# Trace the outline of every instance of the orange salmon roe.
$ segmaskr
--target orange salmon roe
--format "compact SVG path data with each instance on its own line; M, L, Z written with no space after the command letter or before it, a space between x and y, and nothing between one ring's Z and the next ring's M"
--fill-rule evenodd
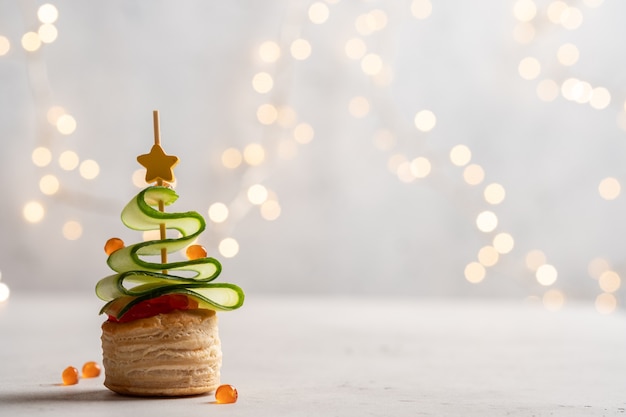
M218 403L224 404L229 403L235 403L238 398L238 393L235 387L231 385L225 384L227 385L220 385L217 389L215 393L215 397Z
M62 376L63 384L66 385L74 385L78 383L78 371L75 367L69 366L63 371Z
M114 237L114 238L109 239L106 243L104 247L104 250L107 255L111 255L114 252L125 247L123 240Z
M186 252L186 256L191 260L207 257L207 252L205 248L203 246L199 245L192 245L187 248Z
M101 374L101 369L98 363L91 361L90 362L86 362L83 366L82 371L82 377L85 378L92 378L97 377Z

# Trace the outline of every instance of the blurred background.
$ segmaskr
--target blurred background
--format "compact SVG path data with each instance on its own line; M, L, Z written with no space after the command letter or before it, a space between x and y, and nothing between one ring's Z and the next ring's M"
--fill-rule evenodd
M118 218L123 207L145 184L137 156L148 152L153 142L152 110L160 110L162 148L182 161L175 169L178 200L168 211L199 211L209 224L199 243L224 264L220 280L239 284L249 293L305 293L450 297L496 297L531 300L556 310L572 302L588 303L604 314L618 311L623 292L620 278L625 274L626 206L620 189L626 175L625 51L619 40L626 37L626 3L613 0L558 1L532 0L431 2L427 0L381 1L369 0L181 2L154 1L54 2L0 0L0 172L4 197L0 210L0 300L16 292L92 291L98 279L110 274L102 246L114 235L129 244L151 237L126 229Z

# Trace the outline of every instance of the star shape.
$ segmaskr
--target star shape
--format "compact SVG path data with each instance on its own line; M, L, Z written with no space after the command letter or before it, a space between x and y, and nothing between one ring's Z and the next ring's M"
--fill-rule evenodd
M171 155L167 155L159 145L156 144L152 146L150 153L138 156L137 161L146 168L146 174L145 179L148 184L156 181L174 182L174 177L173 168L179 161L178 157Z

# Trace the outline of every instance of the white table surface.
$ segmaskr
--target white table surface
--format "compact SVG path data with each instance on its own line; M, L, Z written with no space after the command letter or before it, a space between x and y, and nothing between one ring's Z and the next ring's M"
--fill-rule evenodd
M101 363L99 301L92 295L44 297L30 294L13 294L8 302L0 306L0 416L232 416L570 416L603 416L626 415L626 316L622 312L608 316L599 315L589 306L570 306L556 313L515 301L469 301L374 298L259 296L249 295L242 310L220 314L220 330L224 355L222 382L237 386L240 401L230 405L215 405L213 396L172 399L139 399L115 395L102 385L103 378L81 380L76 386L60 386L62 370L70 364L80 368L85 361L95 360Z

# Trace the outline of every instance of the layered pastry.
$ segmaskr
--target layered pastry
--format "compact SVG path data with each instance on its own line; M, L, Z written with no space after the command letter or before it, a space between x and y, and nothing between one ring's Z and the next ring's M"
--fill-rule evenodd
M102 326L103 365L105 372L105 386L117 393L138 396L183 396L210 393L219 386L222 355L216 312L237 309L244 303L244 292L235 284L214 282L221 271L221 265L216 259L206 256L206 251L195 242L206 226L204 218L197 212L166 212L165 208L177 201L178 195L165 181L173 181L173 174L168 177L165 165L177 162L163 152L156 142L150 154L140 156L138 160L147 167L146 181L154 180L163 185L149 186L138 193L123 209L121 219L127 227L140 231L160 230L160 238L144 241L127 246L119 239L111 238L104 247L109 256L107 263L115 273L100 280L96 286L96 295L106 303L100 312L109 316ZM176 254L184 259L169 261L168 255ZM174 231L175 237L167 237L167 230Z

